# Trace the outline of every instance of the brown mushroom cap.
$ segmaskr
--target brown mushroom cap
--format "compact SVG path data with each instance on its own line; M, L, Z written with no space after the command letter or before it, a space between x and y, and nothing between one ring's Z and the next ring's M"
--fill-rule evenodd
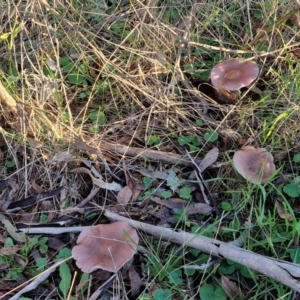
M259 73L259 69L256 63L252 61L248 61L241 59L232 59L234 60L229 60L221 62L214 66L210 73L212 85L218 90L223 90L223 89L231 91L235 91L240 89L240 88L249 86L257 77Z
M275 172L276 168L273 162L273 156L263 148L255 148L251 146L246 146L240 150L236 151L233 157L233 162L236 169L239 174L246 179L254 184L258 184L266 182L273 173Z
M135 229L134 229L125 221L119 221L111 224L101 224L93 227L89 227L80 233L77 240L77 245L72 250L72 256L76 261L76 265L84 272L90 273L99 268L112 272L117 272L126 262L132 258L136 251L139 238Z

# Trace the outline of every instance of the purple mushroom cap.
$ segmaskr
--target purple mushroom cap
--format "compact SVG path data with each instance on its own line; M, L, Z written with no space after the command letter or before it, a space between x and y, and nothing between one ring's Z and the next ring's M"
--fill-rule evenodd
M221 62L214 66L214 67L211 71L211 81L213 86L218 90L223 90L223 89L231 91L235 91L240 89L240 88L249 86L257 77L259 73L259 68L257 64L252 61L248 61L241 59L232 59L234 60L229 60Z

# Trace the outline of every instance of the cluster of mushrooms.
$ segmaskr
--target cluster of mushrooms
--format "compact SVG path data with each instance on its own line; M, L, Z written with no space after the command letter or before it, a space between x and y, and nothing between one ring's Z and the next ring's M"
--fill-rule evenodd
M72 250L72 255L75 260L78 267L83 271L89 273L99 268L105 270L112 272L116 272L128 261L132 258L136 251L139 238L135 229L130 226L127 222L120 221L109 224L102 224L88 228L81 232L77 240L77 244ZM248 87L257 77L259 73L259 69L255 62L238 59L221 62L211 70L211 81L216 90L219 95L225 95L238 96L237 91L243 87ZM247 180L255 184L260 184L266 182L274 173L276 169L273 160L273 156L263 148L255 148L251 146L246 146L235 152L233 159L233 163L238 173Z
M210 75L212 84L216 90L217 95L222 98L237 98L239 89L250 86L254 80L258 77L259 71L258 65L254 62L241 59L233 59L218 63L212 70ZM255 184L258 184L266 182L276 170L273 160L273 156L263 148L255 148L251 146L247 146L237 151L236 151L233 157L233 162L235 167L239 174L249 181Z

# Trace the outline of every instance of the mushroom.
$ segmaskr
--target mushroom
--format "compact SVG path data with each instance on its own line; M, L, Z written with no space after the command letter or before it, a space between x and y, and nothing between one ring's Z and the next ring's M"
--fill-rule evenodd
M99 268L105 270L112 272L116 272L128 261L132 258L136 251L139 238L135 229L131 227L129 223L125 221L119 221L111 224L101 224L93 227L89 227L80 233L77 240L77 245L72 250L72 257L76 260L76 264L83 272L90 273Z
M232 103L237 101L238 94L236 91L242 88L250 85L257 77L259 73L259 69L257 64L252 61L248 61L241 59L233 59L231 60L223 61L214 66L210 74L212 85L216 88L216 92L219 97L224 100L228 99L227 103Z
M246 179L254 184L258 184L266 182L274 172L275 172L276 168L273 162L273 157L271 153L267 152L267 150L263 148L255 148L251 146L247 146L237 151L236 151L233 157L233 162L236 169L239 174Z

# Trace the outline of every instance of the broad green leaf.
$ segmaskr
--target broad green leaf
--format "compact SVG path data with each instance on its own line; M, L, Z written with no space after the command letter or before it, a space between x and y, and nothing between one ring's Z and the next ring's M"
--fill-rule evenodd
M232 210L232 206L229 202L223 201L221 204L222 209L225 211L231 211Z
M166 290L161 289L157 289L153 294L153 296L154 300L171 300L172 298L172 294L170 289L164 289Z
M60 279L59 288L63 295L65 300L67 298L68 292L70 288L71 282L71 274L70 270L68 266L64 261L60 266L59 269Z
M218 138L218 133L213 131L211 131L204 134L204 140L208 142L215 142Z
M190 199L191 197L191 189L190 189L186 187L182 188L179 191L179 197L183 199Z
M300 194L300 190L298 185L294 183L290 183L290 184L285 185L283 189L284 192L291 197L294 198L298 197Z
M78 84L82 84L86 83L86 80L85 76L82 75L77 73L72 73L74 74L69 74L68 77L68 81L73 84L78 85Z
M104 112L99 111L95 111L90 114L89 119L93 121L99 126L104 124L106 120L106 116Z
M172 193L169 191L165 191L161 192L161 197L165 198L163 199L167 199L171 197L172 197Z
M169 273L168 278L170 283L173 284L177 285L181 285L183 284L182 275L182 271L177 269L178 270L173 270L173 271Z
M296 163L300 163L300 153L298 153L293 156L293 161Z
M38 268L38 272L42 272L44 271L48 260L46 258L42 257L40 258L38 258L36 263Z
M215 287L211 284L205 284L200 287L200 296L201 300L226 300L227 296L225 291L220 287L213 288Z
M57 258L67 258L73 255L72 254L72 253L70 249L68 248L61 248L59 252Z
M7 168L11 168L15 166L15 161L11 160L7 161L5 165Z
M180 146L186 145L191 143L195 140L197 140L197 138L195 136L191 135L187 136L182 136L178 137L178 139L177 140Z
M161 139L157 136L149 136L147 140L147 145L151 146L154 145L159 145L161 143Z
M152 179L148 177L144 177L142 180L143 184L145 187L146 188L148 188L152 186Z
M106 93L109 87L109 82L106 80L101 81L100 84L99 82L95 88L98 91L96 92L102 94Z

